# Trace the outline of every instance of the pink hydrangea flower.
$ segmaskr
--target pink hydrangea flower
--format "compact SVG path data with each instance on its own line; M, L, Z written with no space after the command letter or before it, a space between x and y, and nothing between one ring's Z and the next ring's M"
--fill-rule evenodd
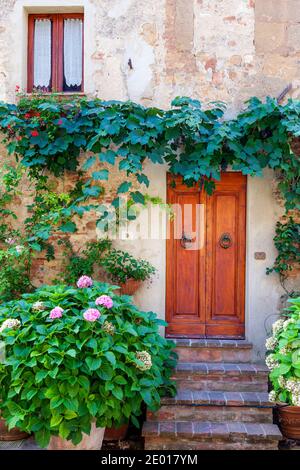
M113 307L113 301L110 296L106 295L102 295L96 299L95 304L97 305L101 305L109 309Z
M50 315L50 319L52 319L61 318L62 316L63 311L64 311L61 307L57 306L51 310Z
M95 322L101 315L99 311L97 309L89 308L89 309L85 311L83 315L84 319L90 322Z
M93 284L93 280L88 276L84 275L80 277L77 282L77 287L80 288L84 288L91 287Z

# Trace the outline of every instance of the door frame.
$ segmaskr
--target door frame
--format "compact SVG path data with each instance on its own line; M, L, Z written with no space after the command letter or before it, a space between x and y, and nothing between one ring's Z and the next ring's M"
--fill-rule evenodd
M199 318L203 323L203 328L195 334L190 331L178 334L169 332L167 327L165 331L166 337L173 338L196 338L245 339L246 330L246 262L247 252L246 248L247 226L247 179L245 176L243 185L244 187L243 200L244 212L238 215L239 223L243 223L244 229L241 235L239 233L239 242L238 259L243 261L239 266L239 274L238 283L243 286L239 299L239 317L241 321L238 333L231 334L230 327L219 333L217 326L207 324L207 319L211 313L212 303L210 297L212 292L211 279L210 273L212 273L213 260L212 239L211 234L207 233L208 223L209 218L212 217L212 204L209 204L209 197L205 191L198 189L201 203L205 204L205 233L204 240L205 246L204 250L199 250L199 289L203 293L199 297ZM171 317L172 299L173 301L172 292L170 292L170 281L174 275L172 263L168 262L174 255L174 240L168 235L166 242L166 319L167 323ZM181 177L167 173L166 177L167 183L167 203L174 203L174 190L170 191L170 181L175 180L178 187L178 192L183 191L189 192L189 190L193 192L197 191L196 185L190 188L183 184ZM228 184L225 175L231 175L235 173L242 174L239 172L228 171L223 173L223 178L222 185L228 185L229 192L231 186L234 191L234 183L228 179ZM193 332L193 323L187 324ZM173 230L173 224L171 221L169 229ZM218 181L216 181L216 188L218 188ZM210 249L211 254L207 255ZM210 228L213 226L211 221Z

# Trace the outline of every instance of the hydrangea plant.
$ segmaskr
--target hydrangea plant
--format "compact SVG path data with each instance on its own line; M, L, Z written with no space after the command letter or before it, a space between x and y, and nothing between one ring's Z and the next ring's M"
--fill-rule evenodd
M290 299L290 305L288 309L286 318L281 318L272 325L273 335L266 340L266 346L267 350L266 363L270 371L270 378L273 388L269 395L270 401L276 402L280 402L295 406L300 406L300 298L295 299Z
M112 285L95 282L86 277L78 281L78 288L62 285L44 286L29 294L23 294L22 298L2 305L0 309L0 339L6 344L6 361L0 365L0 410L10 429L16 426L22 430L34 433L37 441L41 447L46 447L52 435L57 435L76 444L81 441L83 432L88 434L94 419L98 427L115 426L128 422L129 418L137 425L144 401L152 411L159 407L161 394L174 393L174 385L170 378L176 359L172 344L159 335L158 327L165 324L152 312L142 312L132 304L129 297L116 295Z

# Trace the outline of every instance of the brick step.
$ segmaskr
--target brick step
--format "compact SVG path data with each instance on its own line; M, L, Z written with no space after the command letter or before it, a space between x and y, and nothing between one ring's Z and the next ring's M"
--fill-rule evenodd
M190 339L175 339L176 348L175 349L179 357L179 362L186 362L190 363L195 362L212 362L241 363L247 363L251 362L252 350L252 344L245 340L222 340Z
M215 422L208 421L202 422L197 421L185 422L181 421L173 422L168 421L152 422L147 421L143 427L143 435L145 438L145 450L165 449L170 450L203 450L207 449L222 450L239 450L258 449L265 450L278 448L278 442L282 437L277 426L269 423Z
M190 390L180 391L180 389L175 397L164 397L161 402L162 406L158 411L154 412L147 411L147 419L151 421L164 421L168 420L179 421L191 421L195 420L200 421L205 420L224 421L263 422L271 423L273 420L273 410L272 405L268 400L268 394L264 392L242 392L220 391L204 391Z
M234 391L238 389L240 391L266 392L268 387L268 370L266 366L262 365L246 363L241 364L231 363L189 363L179 362L173 375L173 379L176 381L178 390L187 390L185 389L197 390Z

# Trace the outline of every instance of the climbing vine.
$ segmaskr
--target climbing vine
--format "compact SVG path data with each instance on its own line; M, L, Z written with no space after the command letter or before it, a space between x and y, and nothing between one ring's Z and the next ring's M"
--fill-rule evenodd
M149 187L149 180L143 170L146 159L155 164L167 164L171 173L181 175L187 185L198 184L211 194L214 188L214 181L219 179L221 172L231 168L250 176L261 175L264 168L270 168L280 175L279 188L284 198L286 210L300 209L300 159L293 153L291 142L300 135L300 102L290 100L283 106L271 97L263 102L256 98L251 99L244 110L234 119L225 119L225 105L216 101L203 108L199 101L183 97L174 100L170 109L147 108L132 102L103 101L80 98L65 99L58 96L34 95L30 97L20 96L17 104L0 103L0 126L8 152L15 155L37 188L35 204L29 226L41 226L29 242L32 249L48 249L49 258L54 255L48 245L53 225L64 232L76 231L73 215L82 216L85 211L97 208L100 222L108 215L107 206L91 204L90 199L95 200L104 194L103 182L109 178L109 167L116 165L128 175L118 188L116 197L110 203L117 210L124 195L128 195L130 204L147 204L144 193L133 189L132 175L142 185ZM79 171L79 182L71 194L49 194L49 175L59 178L69 171ZM281 272L286 267L283 260L290 256L294 261L294 244L289 250L286 246L283 255L269 271ZM297 223L289 221L288 230L297 230ZM276 238L277 248L282 249Z

